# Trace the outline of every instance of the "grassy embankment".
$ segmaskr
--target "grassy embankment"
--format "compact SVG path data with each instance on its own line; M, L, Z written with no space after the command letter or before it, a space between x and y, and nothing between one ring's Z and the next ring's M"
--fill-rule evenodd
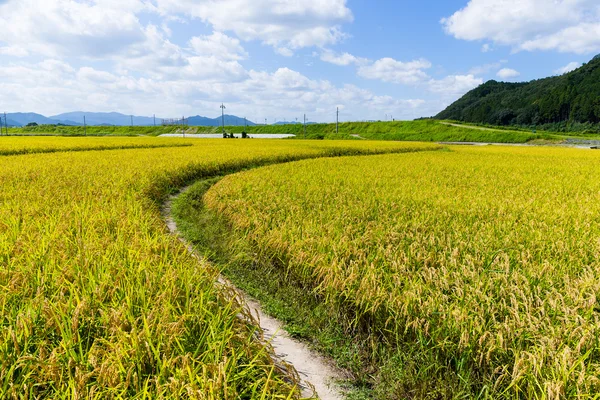
M534 134L530 132L521 132L515 131L509 132L501 130L493 131L483 131L445 125L433 120L421 120L417 121L375 122L347 122L339 124L339 134L336 134L336 124L317 124L307 125L306 139L357 139L409 141L426 141L441 142L445 141L472 142L524 143L536 140L560 140L555 136L542 132ZM248 127L247 131L250 135L254 133L270 133L295 134L300 139L304 138L304 128L300 124ZM227 132L241 133L245 127L226 127ZM206 131L220 133L220 128L210 128Z
M568 149L483 147L479 148L457 148L452 151L308 161L263 168L225 177L202 197L207 185L196 187L186 197L188 204L180 214L189 220L184 226L191 238L221 254L232 279L268 304L269 311L286 320L293 333L313 341L353 371L358 382L370 387L375 398L485 398L594 399L600 391L600 268L597 255L600 251L600 184L593 178L600 167L599 153ZM218 222L228 224L233 231L214 232ZM221 248L210 246L212 236L223 239ZM202 231L208 220L212 230Z
M307 125L306 139L360 139L410 141L430 141L487 142L510 143L524 143L539 140L562 140L561 136L540 132L535 134L525 131L507 131L500 129L493 131L483 131L446 125L434 120L413 121L381 122L350 122L340 123L338 135L334 124L315 124ZM153 136L168 133L178 133L182 132L182 127L88 127L87 134L91 136L115 135L130 136L144 135ZM50 135L83 136L83 127L68 127L40 126L30 128L10 129L8 133L16 135ZM250 126L246 129L250 136L254 133L279 134L295 134L300 139L304 138L304 127L298 123L288 125ZM194 133L221 133L221 127L188 127L184 131L189 134ZM241 126L227 126L226 131L230 133L241 133L245 128Z
M171 148L57 152L50 154L0 156L0 309L0 398L159 398L242 399L291 398L298 396L292 382L275 367L270 353L250 315L228 289L214 284L218 271L205 260L199 261L190 255L182 244L168 233L161 215L161 204L174 190L196 179L234 171L254 165L324 156L405 150L403 145L391 143L260 141L208 141L186 147ZM94 146L95 138L76 138L70 146L63 138L55 138L56 147ZM35 148L37 140L32 138L32 143L23 147Z

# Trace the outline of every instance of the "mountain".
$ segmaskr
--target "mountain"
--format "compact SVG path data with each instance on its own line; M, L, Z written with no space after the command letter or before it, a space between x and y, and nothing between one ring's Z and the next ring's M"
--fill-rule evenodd
M600 122L600 54L588 63L573 71L560 76L556 76L524 83L510 83L489 81L469 92L433 118L499 125L532 125L576 123L587 124L596 124Z
M105 126L109 125L120 126L127 126L132 124L132 116L115 112L107 113L79 112L70 112L49 117L53 120L63 120L78 121L78 125L83 125L83 119L85 115L86 124L92 126ZM133 116L133 125L138 126L151 126L155 123L153 117L149 117ZM160 125L160 119L156 118L157 125Z
M197 116L186 118L188 121L188 125L193 126L222 126L222 116L213 119L205 117ZM256 124L248 120L236 116L230 115L224 115L224 120L225 126L243 126L245 123L249 126L255 126Z
M82 112L78 111L65 113L48 117L34 113L13 113L7 114L8 125L18 127L24 126L30 123L36 123L40 125L53 125L60 124L67 125L82 126L84 122L84 115L87 126L128 126L132 124L132 117L134 126L153 126L156 120L156 125L162 125L162 118L157 117L131 116L115 112L105 113ZM196 126L220 126L223 122L221 116L214 118L201 117L203 116L186 117L187 125ZM224 115L225 126L243 126L245 122L244 118L231 115ZM253 126L256 124L250 121L246 121L248 126ZM2 122L4 125L4 115L2 114Z
M59 124L71 125L75 124L70 121L60 120L56 120L48 118L40 114L34 113L8 113L7 115L8 125L17 127L24 126L30 123L36 123L40 125L45 124ZM4 115L2 114L2 118L4 122Z

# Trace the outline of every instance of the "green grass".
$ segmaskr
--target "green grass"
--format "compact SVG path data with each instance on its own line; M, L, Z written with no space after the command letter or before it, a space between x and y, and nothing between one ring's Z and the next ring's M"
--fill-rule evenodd
M306 126L306 137L304 133L304 127L300 124L257 126L225 126L226 131L230 133L240 133L245 130L250 134L294 134L299 139L355 140L366 139L374 140L419 141L438 142L442 141L463 142L525 143L537 140L560 140L564 137L544 132L534 133L516 130L508 131L497 127L495 131L485 131L445 125L435 120L419 120L415 121L377 122L345 122L339 124L339 133L336 133L336 124L312 124ZM169 133L182 133L182 127L164 127L87 127L87 136L104 136L109 135L132 136L144 135L153 136ZM45 126L9 129L9 133L13 135L51 135L84 136L84 127ZM189 134L198 133L221 133L221 127L186 127L185 132Z

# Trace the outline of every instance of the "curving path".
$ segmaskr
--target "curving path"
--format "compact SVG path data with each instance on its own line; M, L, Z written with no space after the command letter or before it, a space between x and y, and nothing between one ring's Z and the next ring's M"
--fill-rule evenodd
M297 371L301 381L302 397L309 397L317 396L322 400L340 400L344 399L341 388L335 382L344 378L344 374L333 366L333 362L329 360L312 350L305 344L294 339L283 329L283 325L280 321L265 314L260 304L232 284L222 275L217 283L233 287L244 301L251 312L257 319L265 337L274 349L277 361L290 365ZM164 204L163 213L166 223L171 233L176 236L196 258L202 258L186 240L180 235L175 222L171 214L172 201L179 195L188 189L184 188L178 195L173 196Z

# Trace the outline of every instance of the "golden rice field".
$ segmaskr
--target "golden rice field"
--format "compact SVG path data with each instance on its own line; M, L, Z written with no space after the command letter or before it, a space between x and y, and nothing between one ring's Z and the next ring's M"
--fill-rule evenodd
M600 399L600 152L561 148L481 147L453 147L448 151L310 160L261 168L225 177L204 195L206 206L224 216L235 232L279 266L280 273L311 288L326 308L314 326L342 325L348 337L356 334L366 355L363 374L369 379L375 398Z
M0 138L0 149L41 152L51 148L55 153L0 156L0 363L0 398L15 399L51 398L55 399L182 398L215 399L295 398L298 390L274 367L271 355L249 316L227 288L214 286L217 271L206 262L194 259L177 239L169 235L161 215L161 205L168 195L193 180L255 165L331 155L405 151L435 148L430 145L355 142L237 141L177 141L155 139L39 138L20 139ZM189 147L107 150L125 144L132 147L187 143ZM106 151L76 151L101 146Z
M37 153L48 153L70 151L101 150L113 150L118 149L141 148L178 147L191 145L191 143L181 140L175 140L163 138L101 137L47 137L6 136L0 138L0 156L11 155L17 155Z

